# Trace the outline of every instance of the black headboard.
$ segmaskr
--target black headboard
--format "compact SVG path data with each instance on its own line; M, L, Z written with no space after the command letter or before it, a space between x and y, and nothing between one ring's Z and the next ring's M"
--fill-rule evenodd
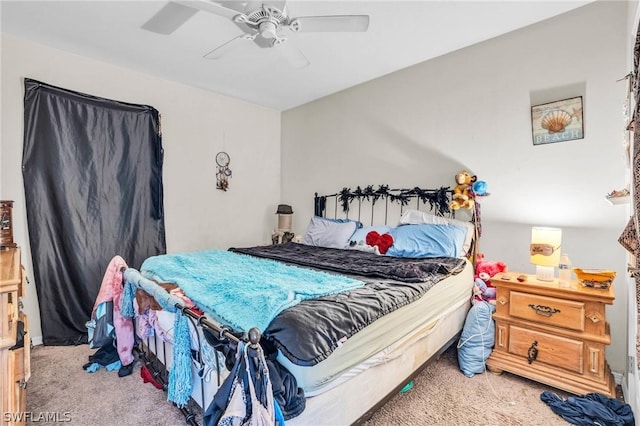
M385 224L396 225L395 221L399 219L408 208L430 212L435 215L473 222L475 229L474 241L471 260L475 260L481 229L480 220L480 204L476 198L473 209L463 209L455 210L450 207L453 191L450 187L442 187L435 189L425 189L417 187L409 189L391 189L386 185L380 185L376 188L372 185L364 187L359 186L353 190L346 187L334 194L322 195L315 193L314 202L314 214L318 216L336 219L341 217L357 220L366 225L374 225Z
M410 189L391 189L385 185L380 185L376 190L372 184L363 188L359 186L354 190L345 187L338 193L327 195L321 195L315 194L314 207L314 215L324 217L331 214L336 219L339 213L338 208L348 218L363 220L363 205L366 214L367 209L371 215L373 225L373 216L377 206L384 205L385 223L387 223L390 203L395 203L399 205L401 211L414 205L416 209L421 210L421 205L428 206L430 211L439 216L455 217L455 212L449 206L453 192L449 187L443 187L436 189L424 189L417 187ZM333 205L334 211L329 213L327 210L328 204Z

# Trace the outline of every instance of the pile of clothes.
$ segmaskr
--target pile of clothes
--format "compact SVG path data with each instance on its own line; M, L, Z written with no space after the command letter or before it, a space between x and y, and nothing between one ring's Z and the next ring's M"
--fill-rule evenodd
M570 396L565 400L556 394L545 390L540 397L553 411L569 423L584 426L598 425L609 426L634 426L635 422L633 413L629 404L626 404L616 399L607 397L604 395L596 393L590 393L580 396Z

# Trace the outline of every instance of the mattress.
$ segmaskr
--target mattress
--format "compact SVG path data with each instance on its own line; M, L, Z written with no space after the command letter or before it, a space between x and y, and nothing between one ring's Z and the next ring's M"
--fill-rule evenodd
M331 382L342 376L343 382L348 371L347 377L385 361L390 353L400 350L407 341L421 334L427 335L437 325L439 318L453 306L457 306L462 303L469 303L473 281L473 268L469 261L463 271L439 282L421 298L379 319L347 340L326 359L313 366L307 367L294 364L286 357L279 353L278 361L296 377L298 384L308 396L316 395L338 384Z
M373 413L380 402L389 395L399 391L408 380L428 361L444 351L449 343L455 342L466 318L471 303L467 300L450 306L439 318L435 325L429 330L428 335L421 337L419 332L394 350L390 350L383 362L359 372L354 370L352 374L346 373L346 377L340 384L318 395L306 398L306 408L299 416L286 421L287 426L299 426L306 425L321 426L348 425L364 418ZM327 409L327 407L339 407L339 409Z

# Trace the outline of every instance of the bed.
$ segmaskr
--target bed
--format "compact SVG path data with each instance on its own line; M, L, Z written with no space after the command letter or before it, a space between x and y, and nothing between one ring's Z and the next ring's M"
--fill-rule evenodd
M423 367L457 341L469 309L473 280L473 260L479 237L479 204L471 211L449 210L450 189L392 189L372 186L314 197L314 212L301 243L291 242L284 244L165 255L147 259L139 271L129 268L123 273L129 290L153 296L164 309L153 312L151 326L137 333L141 340L138 353L157 381L169 391L169 398L183 410L189 423L196 424L193 406L207 410L231 367L229 354L241 343L264 351L290 388L285 390L289 400L281 404L287 425L321 424L343 425L363 422L391 396L401 390ZM174 401L176 377L188 357L189 389L182 389L182 400ZM290 295L272 306L269 283ZM188 332L188 340L176 338L180 317L188 318L180 327ZM239 301L244 279L251 290L246 301ZM169 293L157 283L177 284L178 295ZM144 314L138 305L137 322L150 321ZM241 257L243 264L227 266L227 259L236 262ZM187 278L177 276L175 270L186 271ZM187 390L191 404L185 404L184 395ZM211 284L213 275L221 284ZM290 289L288 280L297 281ZM210 271L206 264L217 264Z

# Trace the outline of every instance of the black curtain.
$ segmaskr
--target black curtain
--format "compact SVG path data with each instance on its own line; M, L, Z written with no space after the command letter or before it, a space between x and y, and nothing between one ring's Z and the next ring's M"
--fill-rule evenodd
M43 340L45 345L69 345L87 342L85 322L89 320L105 269L113 256L121 255L130 266L138 268L146 257L166 253L163 206L162 162L163 154L158 111L149 106L130 104L96 97L60 88L25 78L23 170L27 218L36 289L39 300Z

